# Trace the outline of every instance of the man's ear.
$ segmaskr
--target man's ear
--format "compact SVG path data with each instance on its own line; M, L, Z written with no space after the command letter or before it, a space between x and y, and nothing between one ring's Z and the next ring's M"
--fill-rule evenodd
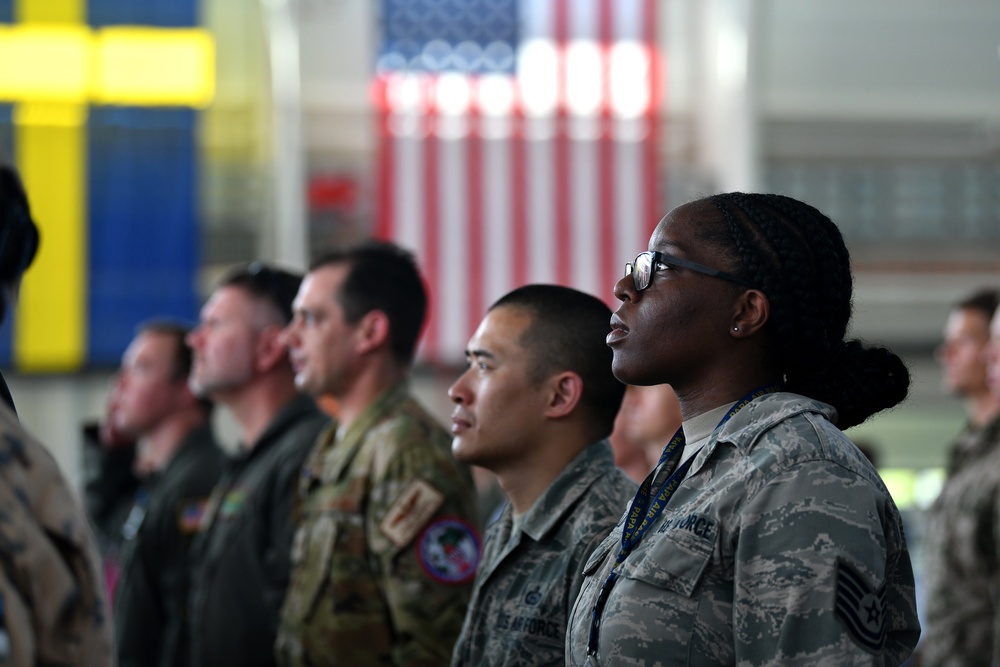
M569 416L575 410L581 399L583 388L583 382L579 375L570 371L563 371L547 379L549 390L547 394L548 400L545 413L545 417L557 419Z
M284 361L287 357L287 348L282 334L284 327L277 325L267 325L259 334L257 344L257 354L255 366L261 372L267 372Z
M745 338L753 335L761 330L769 320L770 310L770 304L768 298L762 291L754 289L748 289L741 294L737 301L730 328L730 334L737 338Z
M388 317L383 311L373 310L365 314L357 324L354 334L356 350L359 355L367 353L389 344L390 322Z

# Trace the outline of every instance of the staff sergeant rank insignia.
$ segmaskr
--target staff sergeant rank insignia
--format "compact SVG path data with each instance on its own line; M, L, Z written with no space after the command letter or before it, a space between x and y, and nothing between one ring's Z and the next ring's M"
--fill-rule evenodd
M886 630L885 597L885 585L875 589L850 565L838 560L835 603L835 613L856 643L865 650L873 654L880 653L884 645Z

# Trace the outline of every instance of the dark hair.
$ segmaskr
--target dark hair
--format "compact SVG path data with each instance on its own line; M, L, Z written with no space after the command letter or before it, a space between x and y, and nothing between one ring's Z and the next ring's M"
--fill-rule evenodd
M405 365L412 362L427 310L427 294L414 257L411 253L393 243L378 241L369 241L353 247L332 251L316 259L310 267L310 271L337 264L348 264L349 270L336 297L343 309L346 321L352 324L357 322L369 312L377 310L385 314L390 322L390 348L396 361Z
M877 412L895 406L906 398L911 375L902 360L888 349L845 338L852 311L852 278L849 254L840 231L829 218L811 206L791 198L773 194L726 193L706 198L722 215L724 229L698 229L704 239L725 249L737 268L736 275L759 288L769 299L771 310L767 327L771 361L784 376L786 389L830 404L838 410L838 427L845 429L858 424Z
M995 289L986 288L981 289L956 303L952 310L970 310L977 311L983 314L988 322L992 319L1000 302L1000 293Z
M577 373L583 381L581 406L595 428L595 438L610 435L625 392L625 386L612 373L613 352L605 341L610 330L611 311L604 302L588 294L564 286L536 284L520 287L502 297L490 307L490 311L503 307L522 309L530 315L531 323L522 335L519 343L532 354L533 360L532 381L540 382L554 373L567 370Z
M31 215L29 203L20 178L12 166L0 162L0 281L4 286L15 284L34 259L39 243L39 234ZM6 306L6 296L0 296L0 321L5 314Z
M186 341L187 336L191 332L192 328L183 322L167 319L156 319L143 322L137 328L137 334L150 333L168 336L174 340L174 351L171 378L174 382L187 382L193 363L193 351ZM213 403L210 399L198 396L200 407L209 414L213 407Z
M220 281L219 287L235 286L247 290L255 297L266 301L275 307L286 326L293 318L292 306L303 276L258 262L253 262L247 266L234 269Z

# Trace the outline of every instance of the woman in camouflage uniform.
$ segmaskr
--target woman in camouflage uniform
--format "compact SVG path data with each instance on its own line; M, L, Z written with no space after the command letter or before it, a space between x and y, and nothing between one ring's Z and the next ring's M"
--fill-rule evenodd
M852 280L848 251L836 226L816 209L787 197L733 193L706 198L674 209L657 226L646 253L640 254L614 289L622 303L611 321L615 376L631 385L671 384L679 397L684 421L616 529L594 552L584 570L586 579L569 624L567 648L569 664L722 665L897 665L909 655L919 636L911 568L898 511L875 469L841 431L905 399L910 377L901 360L890 351L844 340L851 313Z
M27 667L33 665L70 665L82 667L112 666L112 629L96 545L79 501L47 449L23 429L15 413L4 381L0 378L0 467L0 665ZM14 300L22 274L32 262L38 245L38 235L20 179L13 169L0 163L0 322Z

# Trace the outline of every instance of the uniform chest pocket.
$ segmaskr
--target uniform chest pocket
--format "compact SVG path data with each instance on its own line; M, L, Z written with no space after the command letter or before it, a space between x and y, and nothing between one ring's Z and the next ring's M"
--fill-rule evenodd
M299 528L294 539L291 556L294 573L286 599L286 613L293 622L300 622L310 617L320 593L327 581L334 548L340 531L333 517L329 515L322 515L315 520L304 522Z
M621 572L622 576L689 597L693 595L711 560L717 536L714 522L698 519L689 522L686 517L682 519L668 517L659 531L646 536L642 543L622 564Z
M604 539L594 550L589 557L583 569L582 574L586 577L590 577L594 575L601 565L608 557L613 547L620 544L620 533L614 532Z

